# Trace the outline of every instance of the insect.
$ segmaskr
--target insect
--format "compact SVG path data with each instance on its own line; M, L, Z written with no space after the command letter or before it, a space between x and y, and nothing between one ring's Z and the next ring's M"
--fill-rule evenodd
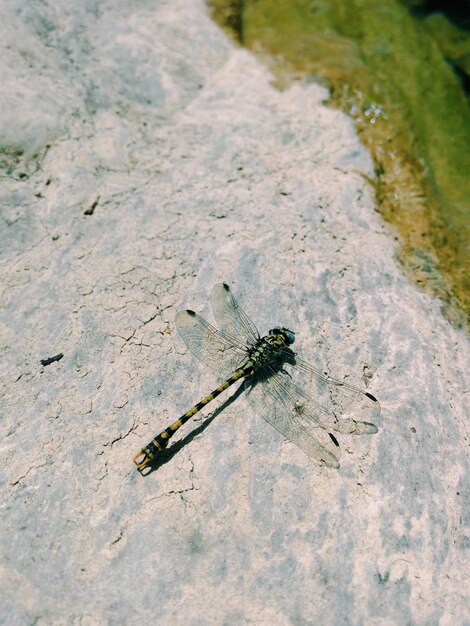
M167 446L170 439L179 428L221 393L238 381L244 379L246 396L253 409L269 423L310 457L330 467L339 468L340 447L334 432L358 435L375 433L378 429L373 423L358 420L376 418L380 413L380 405L374 396L326 375L320 370L302 361L290 347L295 342L295 332L283 327L274 327L262 338L254 324L238 305L227 283L218 283L211 290L211 303L218 330L192 310L180 311L176 317L176 327L189 350L211 370L223 382L215 389L159 434L134 457L134 462L140 470L153 461Z

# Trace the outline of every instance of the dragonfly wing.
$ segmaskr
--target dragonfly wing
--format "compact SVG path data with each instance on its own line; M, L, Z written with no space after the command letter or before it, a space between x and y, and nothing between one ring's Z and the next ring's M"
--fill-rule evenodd
M175 322L180 335L188 348L199 360L206 364L211 371L220 379L225 379L232 375L240 366L247 355L243 345L227 337L221 333L195 312L185 309L177 314Z
M237 339L245 345L251 345L259 339L259 334L255 325L239 306L232 294L229 286L224 283L218 283L212 288L211 295L211 303L214 317L221 331L226 334Z
M315 414L321 425L339 432L350 434L369 434L377 432L377 427L364 420L375 419L380 415L381 410L379 402L372 395L353 386L325 375L322 371L314 367L295 356L294 363L285 363L285 375L281 378L291 380L290 390L293 396L291 403L301 403L307 412Z
M308 415L292 403L293 390L289 390L290 381L282 374L272 371L259 380L253 379L253 384L247 391L247 398L254 410L289 440L300 448L310 457L330 467L338 468L340 453L339 445L334 436L330 435L313 415Z

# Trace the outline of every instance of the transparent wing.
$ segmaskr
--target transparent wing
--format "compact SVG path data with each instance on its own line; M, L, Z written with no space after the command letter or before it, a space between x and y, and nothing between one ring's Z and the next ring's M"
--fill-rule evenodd
M206 364L213 373L220 379L226 379L236 371L246 356L246 351L243 344L222 334L204 319L194 312L189 310L185 310L178 313L175 320L179 333L189 350L201 361Z
M259 339L259 334L255 325L239 306L232 294L229 286L224 283L218 283L212 288L211 295L211 303L214 317L221 331L226 334L237 339L242 343L247 346L251 345Z
M353 434L369 434L377 431L376 427L367 421L361 421L377 418L381 413L380 405L374 396L352 386L328 376L316 368L302 360L295 355L294 359L286 362L284 366L285 374L282 379L292 381L288 390L296 395L291 402L302 404L307 412L315 415L317 420L322 426L342 433Z
M284 436L299 447L310 457L330 467L339 468L340 450L336 439L330 436L313 417L295 409L289 399L290 394L286 395L290 383L283 380L284 375L272 371L267 373L267 377L261 380L253 380L253 384L248 390L246 396L254 410Z
M324 375L321 371L299 359L291 350L286 350L284 363L266 367L253 377L252 386L248 391L247 397L254 410L287 438L298 446L309 456L331 467L339 467L340 452L338 443L331 431L357 435L377 433L377 427L373 424L356 418L376 418L380 413L380 405L374 397L352 386Z

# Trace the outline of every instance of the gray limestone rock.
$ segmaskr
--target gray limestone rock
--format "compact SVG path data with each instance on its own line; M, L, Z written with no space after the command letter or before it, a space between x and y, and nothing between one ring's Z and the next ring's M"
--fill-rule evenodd
M297 83L282 93L272 85L272 77L251 55L231 44L210 19L201 0L32 3L16 0L1 6L0 110L1 220L0 279L1 540L0 621L11 626L173 624L209 625L463 624L469 613L469 496L468 433L470 352L468 339L441 316L439 304L408 283L396 261L394 236L374 210L373 195L362 174L372 175L372 165L348 118L324 105L328 93L316 84ZM215 387L214 376L188 353L173 324L177 310L190 307L210 318L210 286L224 279L263 333L279 323L297 331L296 349L310 363L379 397L383 410L374 436L338 436L343 453L340 470L319 466L251 410L242 394L225 406L223 395L175 436L175 448L156 471L143 478L131 462L142 445ZM64 357L44 366L40 361L61 353Z

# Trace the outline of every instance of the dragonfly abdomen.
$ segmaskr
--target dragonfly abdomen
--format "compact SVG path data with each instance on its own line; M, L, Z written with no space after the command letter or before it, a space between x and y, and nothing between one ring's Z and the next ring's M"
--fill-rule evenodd
M134 462L139 469L145 467L155 456L166 448L170 439L178 429L182 426L192 417L224 391L240 379L253 373L253 367L249 366L240 368L231 376L209 394L203 398L177 420L159 434L155 436L153 440L134 457Z

